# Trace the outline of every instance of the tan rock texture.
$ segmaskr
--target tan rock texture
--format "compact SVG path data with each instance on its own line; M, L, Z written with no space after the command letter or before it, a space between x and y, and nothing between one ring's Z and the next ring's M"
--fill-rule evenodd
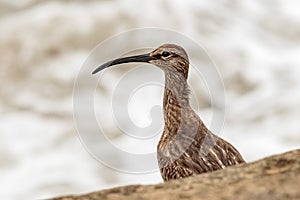
M243 164L217 171L212 173L208 173L187 178L167 182L155 185L133 185L114 188L77 196L75 195L55 198L52 200L103 200L107 199L112 200L123 200L127 199L140 200L153 199L157 200L170 199L174 200L179 199L216 200L249 200L253 199L274 200L283 200L300 199L300 149L265 158L252 163Z

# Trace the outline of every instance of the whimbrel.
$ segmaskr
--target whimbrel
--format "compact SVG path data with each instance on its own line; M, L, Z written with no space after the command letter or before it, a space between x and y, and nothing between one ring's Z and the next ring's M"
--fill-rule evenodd
M164 44L151 52L146 54L119 58L105 63L93 71L94 74L108 67L119 64L133 62L144 62L153 64L163 70L165 74L165 84L163 104L164 116L165 123L163 133L157 147L157 156L161 174L164 181L181 178L222 169L229 166L245 162L240 154L231 144L214 134L205 126L203 122L190 106L189 99L189 90L187 82L189 66L188 56L185 50L180 46L172 44Z

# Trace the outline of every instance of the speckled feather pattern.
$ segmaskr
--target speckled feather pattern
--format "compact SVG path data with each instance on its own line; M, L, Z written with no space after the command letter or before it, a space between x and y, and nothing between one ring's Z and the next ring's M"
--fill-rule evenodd
M191 176L197 174L209 172L225 168L225 167L245 162L239 152L229 143L209 131L200 118L191 108L189 102L189 91L187 81L189 64L187 55L183 48L176 45L166 44L153 51L152 54L159 55L164 51L171 52L170 59L164 59L162 58L149 62L159 67L165 72L165 85L163 105L164 107L164 116L165 124L162 136L157 147L157 156L161 174L164 181ZM171 57L173 54L173 60Z

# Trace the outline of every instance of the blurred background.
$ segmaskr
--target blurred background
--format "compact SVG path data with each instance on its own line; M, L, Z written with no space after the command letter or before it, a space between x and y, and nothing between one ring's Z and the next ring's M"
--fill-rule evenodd
M0 199L27 199L48 198L65 194L83 193L126 184L141 184L162 182L159 172L138 175L122 173L104 166L98 162L85 150L78 137L73 119L72 96L74 82L79 71L92 49L110 36L135 28L152 27L165 28L177 31L191 38L196 42L204 46L218 67L224 82L226 98L226 112L225 121L221 136L236 146L247 161L252 161L271 155L300 147L300 18L300 2L296 0L249 1L221 0L208 1L200 0L183 1L179 0L110 0L76 0L72 1L66 0L57 1L43 0L0 0L0 159ZM199 103L198 112L202 118L207 119L209 111L213 109L205 92L196 90ZM111 135L111 140L119 140L123 137L114 124L109 124L106 135ZM102 90L97 90L103 102L110 103L104 92L110 89L108 85L102 85ZM112 82L123 73L125 68L118 68L108 77ZM137 98L136 111L147 105ZM160 103L162 93L158 93L152 100ZM196 85L198 80L191 76L190 84ZM122 45L130 45L130 41L122 41ZM157 149L154 141L149 149ZM101 112L102 117L106 117L107 112ZM118 48L120 43L110 49ZM121 159L116 154L115 159Z

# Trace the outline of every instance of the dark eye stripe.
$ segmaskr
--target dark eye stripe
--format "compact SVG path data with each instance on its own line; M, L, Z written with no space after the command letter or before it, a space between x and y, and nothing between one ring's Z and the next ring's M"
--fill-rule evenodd
M152 56L156 59L158 59L162 56L159 54L155 54Z

